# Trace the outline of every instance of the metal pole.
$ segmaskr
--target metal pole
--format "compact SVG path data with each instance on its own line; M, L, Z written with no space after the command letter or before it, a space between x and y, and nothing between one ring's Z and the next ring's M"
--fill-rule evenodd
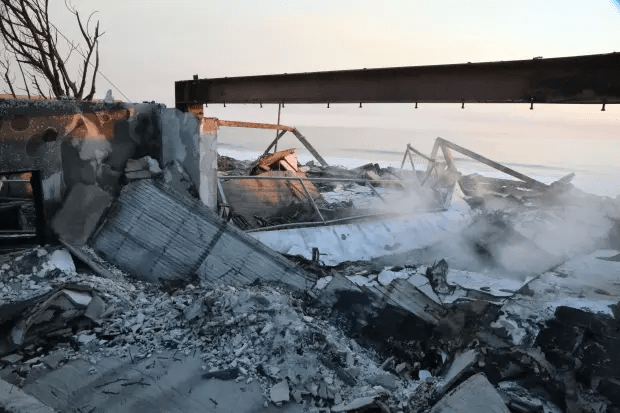
M218 178L217 182L218 190L220 194L221 200L222 201L221 208L222 217L225 218L229 213L229 208L221 182L219 178Z
M293 129L292 133L298 138L298 139L306 148L319 162L322 166L328 166L327 162L322 158L314 148L307 140L297 129Z
M222 180L237 179L247 179L270 180L292 180L299 179L298 177L282 176L221 176L218 178ZM349 182L364 183L368 180L364 179L338 178L318 178L320 177L310 178L306 177L302 179L312 182ZM374 183L379 184L394 184L401 185L405 184L401 181L393 180L375 180Z
M385 199L379 194L370 182L371 181L366 180L366 185L367 183L373 193L377 196L385 203L386 203Z
M409 144L407 146L410 151L412 151L418 155L422 157L428 161L432 161L432 159L426 155L422 153L414 148Z
M275 140L271 143L264 153L263 155L267 155L271 149L275 145L277 148L277 143L280 138L288 131L284 130L281 130L283 131L276 132L276 136Z
M362 215L343 218L322 222L312 222L290 223L252 229L246 230L244 232L248 233L290 228L313 227L325 225L337 224L343 222L351 221L359 219L366 219L384 217L394 217L405 216L412 213L428 213L445 211L445 208L433 208L431 209L414 209L410 210L406 213L382 213Z
M424 185L429 178L436 166L436 162L433 161L431 164L430 169L429 169L420 185L420 186L424 186Z
M467 149L441 138L437 138L436 143L442 145L442 151L446 147L458 152L495 169L505 173L529 184L532 186L542 189L547 189L550 187L543 183L533 179L512 169L505 166ZM451 159L446 159L447 162L451 162Z
M299 181L303 187L307 195L315 209L319 216L322 222L325 222L325 220L320 212L320 211L313 198L301 178L298 178Z
M400 169L402 170L404 167L405 161L406 163L407 156L409 152L409 144L406 149L404 154L403 161L402 161ZM401 174L402 176L402 171Z
M278 106L278 112L277 125L280 125L281 106L281 103L279 103ZM278 132L276 130L276 137L274 149L274 153L278 152L277 151L277 143L279 136Z

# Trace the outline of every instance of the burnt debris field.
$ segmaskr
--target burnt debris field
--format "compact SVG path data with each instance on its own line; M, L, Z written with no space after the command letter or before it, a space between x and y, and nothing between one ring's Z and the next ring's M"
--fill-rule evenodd
M219 412L289 411L294 412L620 412L620 375L620 200L585 193L570 183L574 173L551 183L541 182L447 140L438 139L430 156L408 145L400 169L372 163L349 169L328 164L295 127L222 121L153 104L85 103L58 101L1 100L0 135L0 412L43 412L208 411ZM256 127L282 131L259 159L243 161L217 155L217 130L221 127ZM275 149L283 132L291 132L316 159L301 165L293 148ZM461 174L454 151L494 169L497 174Z

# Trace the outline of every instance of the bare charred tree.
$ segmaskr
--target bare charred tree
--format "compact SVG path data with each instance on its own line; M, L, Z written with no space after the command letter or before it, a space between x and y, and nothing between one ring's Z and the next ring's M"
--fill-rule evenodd
M38 94L44 97L43 86L47 85L51 97L91 101L95 92L95 82L99 66L99 39L104 34L99 32L99 21L95 23L94 31L90 27L90 21L94 13L89 16L85 25L77 10L69 2L64 5L76 18L82 37L82 42L76 43L66 38L49 19L49 0L0 0L0 33L6 49L18 63L26 89L29 96L28 83L32 85ZM75 51L79 57L77 73L72 76L69 62ZM6 81L11 80L10 73L9 60L5 59L6 66L0 62L0 68L5 70L1 77ZM13 82L8 85L14 95ZM87 86L89 90L85 96Z
M5 82L9 88L11 96L16 97L15 88L14 90L15 77L11 71L11 57L5 50L0 59L0 67L2 70L2 78Z

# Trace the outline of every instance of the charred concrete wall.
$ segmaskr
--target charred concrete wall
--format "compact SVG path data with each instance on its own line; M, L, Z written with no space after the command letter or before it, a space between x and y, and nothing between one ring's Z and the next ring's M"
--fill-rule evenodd
M180 112L155 103L132 104L118 103L79 103L67 101L44 100L21 100L7 99L0 101L0 172L39 171L42 181L45 218L48 225L48 236L52 235L52 222L55 218L57 227L72 226L76 232L84 232L80 227L88 220L92 227L107 205L117 197L126 181L124 173L128 160L150 156L163 167L174 162L184 169L191 182L197 189L200 185L200 122L194 115ZM67 209L61 216L57 216L60 209ZM70 197L72 205L65 201Z

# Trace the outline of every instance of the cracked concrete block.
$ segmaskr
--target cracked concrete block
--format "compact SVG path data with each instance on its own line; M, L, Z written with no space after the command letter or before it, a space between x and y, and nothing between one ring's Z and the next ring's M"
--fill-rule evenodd
M333 412L346 412L350 410L359 409L366 407L374 403L375 399L375 396L370 396L368 397L364 397L356 399L348 403L341 403L335 406L330 410Z
M112 199L110 195L96 185L86 185L79 183L72 188L65 200L62 207L52 220L52 228L61 240L73 244L84 245L91 234L94 230L100 218L111 204Z
M136 159L128 159L125 168L125 172L134 172L149 169L149 165L145 156L144 158Z
M12 365L22 360L22 356L19 355L14 353L6 356L0 359L0 363L3 364L8 365Z
M0 380L0 411L15 413L53 413L54 411L51 407L46 406L37 399L27 394L21 389L2 380Z
M153 174L148 170L140 170L138 171L134 171L125 173L125 175L128 180L147 179L152 178Z
M471 368L478 360L478 351L474 349L467 351L456 355L450 367L444 376L444 383L442 387L442 392L446 392L448 390L460 379L467 369Z
M397 389L399 384L399 380L398 377L390 373L386 373L384 374L378 374L374 376L369 377L367 380L370 384L384 387L393 391Z
M287 401L289 401L289 388L288 384L285 379L284 381L278 383L273 386L270 390L270 397L273 402L276 403Z
M500 395L487 379L482 373L478 373L464 382L434 405L429 413L467 413L471 412L486 413L509 413L509 411Z

